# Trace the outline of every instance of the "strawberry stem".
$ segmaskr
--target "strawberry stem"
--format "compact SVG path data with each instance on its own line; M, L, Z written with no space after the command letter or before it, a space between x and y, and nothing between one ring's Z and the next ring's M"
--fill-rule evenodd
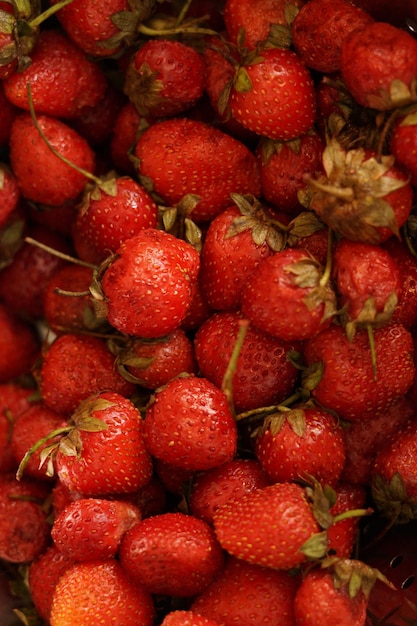
M16 479L20 480L26 467L29 460L33 454L49 441L62 434L66 434L72 430L73 426L67 425L51 431L44 437L40 439L26 452L19 465L16 474Z
M32 20L29 22L29 26L34 29L38 27L39 25L57 12L66 5L70 4L74 0L63 0L56 4L51 6Z
M247 331L249 324L249 320L243 319L239 321L239 326L238 335L227 367L223 377L221 389L226 395L232 414L234 414L233 393L233 389L232 380L236 370L239 356Z
M371 355L373 374L374 381L376 382L377 378L377 365L376 358L375 343L373 329L371 324L367 324L366 326L371 354Z
M372 515L375 511L369 507L365 509L354 509L346 511L335 516L332 521L332 524L338 522L355 517L362 517Z
M34 245L49 253L66 261L79 265L90 268L94 270L96 269L96 266L92 264L72 256L66 254L57 250L30 237L26 237L25 240L28 244Z
M322 275L319 282L320 287L325 287L330 279L332 267L332 246L333 238L332 233L333 231L328 227L327 251L326 258L326 264Z
M192 27L185 27L179 26L170 28L156 29L141 23L138 27L138 32L144 35L152 37L164 36L180 34L185 35L191 35L198 34L205 35L214 36L218 35L217 31L212 30L208 28Z

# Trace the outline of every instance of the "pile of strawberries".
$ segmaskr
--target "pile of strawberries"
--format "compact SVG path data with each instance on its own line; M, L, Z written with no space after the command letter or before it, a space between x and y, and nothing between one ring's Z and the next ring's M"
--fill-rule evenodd
M350 0L56 0L28 2L0 0L0 602L15 609L2 615L2 624L22 623L33 626L362 626L417 623L417 607L369 557L394 527L412 529L417 515L417 377L414 351L417 338L417 42L417 7L412 1Z

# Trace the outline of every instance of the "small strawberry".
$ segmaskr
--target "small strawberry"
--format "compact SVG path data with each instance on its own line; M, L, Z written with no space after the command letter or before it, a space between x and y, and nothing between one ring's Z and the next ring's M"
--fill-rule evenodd
M50 615L50 626L76 626L80 624L84 626L93 626L100 622L104 624L122 624L126 626L153 626L155 617L155 608L153 600L149 593L142 587L130 581L127 575L115 559L109 559L75 564L67 569L60 578L55 588Z
M146 409L145 424L146 445L153 456L176 467L191 471L210 469L218 466L232 459L236 451L237 441L237 428L227 401L227 397L220 389L204 378L192 376L174 378L156 393Z
M16 469L16 461L10 445L15 421L19 415L31 407L31 396L33 392L31 388L22 386L16 383L6 382L0 385L0 474L2 474Z
M30 373L40 353L40 342L38 334L35 329L28 321L21 318L14 312L9 309L4 303L0 301L0 383L7 383L12 382L15 378Z
M202 616L193 611L181 610L175 610L166 615L161 623L161 626L221 626L219 622L213 620Z
M119 552L120 564L132 581L142 586L153 594L181 597L190 597L202 592L214 579L222 569L224 561L224 553L217 540L211 527L203 521L192 516L177 512L153 516L140 522L125 534L122 540Z

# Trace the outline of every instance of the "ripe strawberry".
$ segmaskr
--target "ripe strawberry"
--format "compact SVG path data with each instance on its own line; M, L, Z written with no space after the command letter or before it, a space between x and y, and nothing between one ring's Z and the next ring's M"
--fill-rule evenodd
M35 329L28 321L21 318L14 312L9 309L4 303L0 301L0 382L3 383L13 382L15 378L30 373L35 363L40 351L40 341L37 333Z
M61 160L52 152L39 133L32 120L30 114L25 112L18 115L12 124L10 140L10 164L19 184L23 196L28 200L51 206L57 206L69 200L77 198L83 190L87 181L86 176ZM88 172L93 172L95 165L95 156L90 146L82 136L59 119L50 116L40 115L37 120L40 127L49 142L59 154L68 159L77 166ZM31 158L26 158L29 153Z
M87 336L82 336L72 333L68 333L57 337L47 349L44 354L39 373L39 387L44 402L50 407L63 415L68 415L75 410L80 402L93 394L104 390L113 391L127 397L132 394L135 388L134 384L122 378L114 367L114 358L103 340L97 337ZM80 370L79 363L84 364Z
M224 569L213 583L204 591L195 598L191 606L191 610L209 618L214 619L225 626L233 626L238 623L244 626L258 626L262 624L266 626L273 626L277 624L281 626L294 626L293 602L298 584L298 577L294 576L283 570L274 570L240 560L233 557L228 557Z
M89 60L86 54L57 29L42 29L32 54L30 66L22 72L16 72L3 82L6 95L11 102L22 109L29 111L29 102L27 85L30 84L33 104L37 114L43 114L54 117L65 118L77 117L83 107L95 106L103 98L106 88L106 79L104 73L99 65Z
M408 391L414 378L413 340L409 331L399 324L391 323L373 331L376 367L377 371L375 375L368 333L363 329L358 329L352 341L348 339L343 327L334 325L305 342L304 354L307 365L321 364L322 370L318 384L312 391L312 396L320 405L336 412L345 420L371 419L376 411L380 411L394 403Z
M200 266L199 275L198 275L192 300L184 318L180 325L181 328L186 332L194 332L206 320L210 317L212 311L206 300L205 295L200 283L201 265ZM201 261L201 254L200 259Z
M134 154L139 160L139 175L151 180L154 192L160 196L167 205L175 205L187 194L193 194L200 198L192 212L192 219L197 222L208 222L229 205L231 192L260 195L260 186L259 171L255 156L242 142L206 123L190 119L177 117L152 124L142 133L135 147Z
M131 503L118 500L107 500L99 498L81 498L68 505L54 520L51 532L51 536L57 548L75 561L89 561L114 558L117 554L123 535L142 519L140 510Z
M136 235L124 241L102 275L101 285L105 300L106 316L109 323L122 333L148 338L158 338L175 330L182 322L192 299L200 263L199 255L191 245L164 231L153 228L144 229Z
M10 445L15 421L19 416L23 412L30 408L33 389L22 386L16 383L7 382L0 384L0 474L5 473L17 468L15 459Z
M316 260L306 250L287 248L263 260L255 273L249 276L241 298L241 307L244 315L263 331L286 341L299 341L313 336L329 325L335 313L335 295L329 283L321 284L323 270Z
M247 329L238 357L232 383L232 397L235 409L240 412L280 403L290 394L296 382L298 373L296 368L290 360L290 353L298 348L295 342L287 342L262 331L251 323ZM221 388L238 336L242 316L236 311L224 311L212 314L197 330L194 340L196 358L202 375Z
M11 215L18 205L20 198L20 190L16 178L6 163L0 163L0 227L2 227L6 224L8 219Z
M206 379L193 376L173 378L157 392L146 410L145 425L146 444L151 454L164 462L183 469L192 471L210 469L232 459L236 451L237 441L237 428L227 401L226 395L218 388Z
M136 170L132 160L128 157L135 147L137 140L137 136L142 128L148 125L145 120L141 117L133 104L129 100L120 110L113 122L112 131L110 141L110 154L114 165L117 171L123 175L134 175Z
M114 494L133 493L148 482L152 473L152 463L144 442L142 420L138 409L127 399L116 392L104 392L91 396L81 403L72 415L67 435L61 439L55 452L54 461L58 477L70 490L79 492L86 496L96 496Z
M193 107L202 96L204 91L205 71L205 65L201 54L191 46L179 41L161 38L146 41L133 55L127 71L124 83L124 91L143 117L169 117L181 114Z
M253 459L242 459L236 458L210 470L199 472L193 477L189 502L190 511L192 515L212 525L214 512L232 497L239 497L254 490L267 486L269 481L257 460Z
M152 626L155 618L155 606L152 598L142 587L131 582L117 560L109 559L75 564L66 570L59 580L55 588L50 615L50 626L75 626L81 623L85 626L92 626L98 623L109 624L122 624L126 626Z
M264 471L272 482L297 481L311 475L323 485L328 484L333 485L337 484L342 472L345 459L345 443L342 427L332 414L319 408L311 408L307 406L293 406L290 410L278 412L267 418L257 432L255 443L255 453Z
M153 463L156 477L161 483L168 497L173 494L178 499L184 499L184 487L189 486L194 474L194 470L185 469L173 464L165 462L155 457L153 457Z
M181 610L175 610L166 615L161 623L161 626L221 626L219 622L213 620L202 616L193 611Z
M415 158L415 154L417 149L417 119L416 114L411 113L397 119L393 125L390 137L390 150L395 159L397 164L404 168L411 178L411 182L415 188L417 182L417 163Z
M237 558L270 568L288 570L308 561L304 550L308 550L307 542L315 539L320 530L303 487L297 484L283 482L267 486L230 500L216 510L213 521L216 535L223 548Z
M344 39L348 34L365 26L374 21L370 15L347 0L310 0L301 7L294 19L291 26L292 43L296 51L304 63L309 67L317 71L327 74L339 71L340 67L341 46Z
M343 519L335 520L327 530L327 537L328 541L327 550L328 554L335 555L340 558L351 558L354 552L359 534L359 523L360 517L353 516ZM367 492L364 486L354 485L344 482L339 482L335 490L336 499L334 504L330 507L330 513L334 518L347 512L365 508L367 499Z
M11 126L15 117L18 113L19 109L12 104L8 99L5 94L4 88L3 81L0 81L0 109L2 113L2 123L0 127L0 151L3 152L8 145L10 137Z
M1 54L0 67L0 80L3 80L17 71L22 71L30 62L30 54L36 44L39 33L38 25L32 25L31 22L39 17L39 13L40 5L30 3L24 6L19 6L10 2L2 1L0 7L1 26L0 35L0 50Z
M417 42L412 35L401 28L392 25L388 23L376 21L372 22L360 29L354 31L347 35L342 44L340 66L342 77L350 93L361 106L368 107L384 111L408 104L415 101L415 77L417 73Z
M316 110L314 85L310 73L295 52L288 49L270 48L263 50L261 54L243 61L236 73L230 92L229 103L231 114L240 124L259 135L278 140L289 140L294 139L307 132L313 126Z
M177 512L171 512L148 518L137 524L123 536L119 552L120 565L135 583L141 585L152 594L186 597L190 597L202 592L214 579L222 569L224 561L224 555L211 527L203 521L192 516Z

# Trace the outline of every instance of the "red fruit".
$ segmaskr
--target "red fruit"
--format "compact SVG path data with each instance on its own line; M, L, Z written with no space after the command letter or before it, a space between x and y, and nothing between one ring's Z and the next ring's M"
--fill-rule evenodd
M232 383L232 397L235 409L240 412L280 403L290 394L296 382L298 373L289 357L291 352L297 349L296 343L287 342L262 331L250 324L247 329L238 357ZM197 361L202 374L220 389L237 340L242 316L237 312L225 311L214 314L199 327L195 335L194 344Z
M314 124L316 109L314 86L311 75L295 52L288 49L270 48L262 51L261 55L252 62L243 63L237 71L230 94L229 103L231 114L240 124L259 135L278 140L287 140L294 139L307 132Z
M10 137L11 126L15 117L18 113L19 109L12 104L5 95L3 81L0 81L0 109L2 113L2 123L0 127L0 150L4 150L8 145Z
M147 126L146 122L139 114L133 104L129 101L123 106L114 120L110 142L110 151L113 163L117 170L120 174L135 175L135 166L129 156L136 144L137 136L142 125Z
M334 325L322 331L314 337L306 341L304 354L307 365L322 364L323 369L320 380L311 395L324 407L336 412L345 420L371 419L375 412L380 411L393 404L407 392L411 385L414 377L413 341L410 333L402 325L391 323L372 332L375 349L376 375L374 369L368 334L366 330L358 329L352 341L348 339L343 327Z
M179 610L174 611L166 615L161 623L161 626L221 626L219 622L213 620L202 616L193 611Z
M299 580L297 576L292 575L282 570L274 570L229 557L223 570L214 582L202 593L198 595L191 605L191 610L217 621L225 626L233 626L237 624L244 626L258 626L262 624L266 626L294 626L293 601Z
M90 61L85 53L57 29L45 29L41 32L31 56L31 64L22 72L16 72L3 82L6 95L13 104L29 112L28 85L30 85L33 104L36 113L61 118L73 118L78 116L83 107L94 106L103 98L106 88L106 78L99 65Z
M52 206L58 206L69 200L77 198L85 187L87 180L83 174L58 158L50 149L40 135L33 122L29 113L22 113L15 118L12 125L10 140L10 161L12 169L17 179L23 196L30 201L37 202ZM57 152L77 166L85 171L94 172L95 156L87 141L78 133L63 122L51 116L39 115L38 120L39 126L50 143Z
M125 380L114 368L114 358L108 349L104 340L96 337L79 335L68 333L56 338L44 354L40 369L40 389L44 402L53 409L64 415L68 415L75 410L80 402L93 394L106 390L113 391L124 396L128 396L132 394L135 388L134 384Z
M68 505L54 520L51 532L52 539L59 550L75 561L90 561L115 557L118 551L122 538L127 531L140 521L141 517L140 510L131 503L118 500L106 500L98 498L81 498Z
M415 187L417 184L417 161L416 157L417 149L417 123L416 114L411 113L397 119L394 124L390 136L390 150L396 161L397 165L401 166L410 176L412 185Z
M213 521L216 535L223 548L237 558L270 568L288 570L306 562L307 558L304 544L320 531L304 489L299 484L282 482L267 486L230 500L216 510Z
M345 519L335 520L327 530L328 547L327 548L328 554L335 555L340 558L348 558L352 557L360 531L359 525L360 517L351 516ZM330 514L335 518L339 515L352 511L364 508L367 498L367 491L364 487L343 482L340 482L335 489L336 501L330 509Z
M38 335L34 327L21 318L2 303L0 302L0 383L7 383L20 376L30 373L39 354L40 348L40 343Z
M155 117L165 117L178 115L192 108L202 96L204 91L205 71L205 65L201 54L191 46L179 41L160 38L146 41L133 55L124 82L124 90L141 115Z
M107 624L122 624L126 626L152 626L155 618L155 609L152 597L142 587L131 582L126 574L116 560L111 559L75 564L66 570L59 580L55 588L50 615L50 626L76 626L80 624L84 626L94 626L101 622Z
M269 482L259 463L254 459L233 459L218 467L202 472L197 473L193 479L189 501L190 512L196 517L212 525L214 512L232 497L239 497L254 490L267 486Z
M137 524L125 534L122 540L119 555L121 566L134 583L141 585L152 594L167 595L181 597L191 597L204 590L220 572L223 566L224 555L211 527L201 520L182 513L176 512L153 516Z
M18 205L20 197L20 190L16 179L7 164L0 163L0 228L2 228L7 222L9 218Z
M385 22L372 22L362 28L352 32L343 40L340 65L342 77L350 93L361 106L373 108L379 110L389 110L413 102L415 98L415 78L417 74L417 41L411 34L400 28Z
M176 205L185 195L194 194L200 198L192 212L192 219L197 222L209 221L230 205L230 193L239 193L260 195L259 171L255 156L242 142L206 123L186 118L174 118L155 123L143 132L136 145L134 154L140 161L139 174L150 179L154 190L167 205Z
M347 0L311 0L302 6L293 21L291 31L293 44L297 53L307 66L322 73L330 73L337 72L340 68L340 59L342 42L348 34L373 22L373 18L367 13Z
M182 322L192 299L200 263L199 255L191 245L164 231L153 228L148 228L123 242L116 255L102 276L101 284L105 299L107 321L121 332L146 338L158 338L175 330Z
M33 389L24 387L16 383L11 383L8 382L0 384L0 475L17 468L16 462L10 445L15 421L19 416L22 413L31 406L31 402L30 397L33 393Z
M243 314L263 331L286 341L299 341L313 336L323 329L328 327L335 312L335 295L329 283L321 284L323 270L319 264L306 250L287 248L262 261L256 272L249 277L242 293L241 304Z
M204 470L216 467L232 459L236 451L237 441L237 428L229 407L226 396L222 391L206 379L193 376L173 378L165 387L157 391L154 398L147 407L145 421L146 444L151 454L164 462L186 470Z
M393 313L392 320L402 324L408 328L414 328L417 324L417 309L416 305L417 291L417 260L415 256L403 242L394 237L392 237L383 244L384 249L395 259L398 264L400 273L401 289L396 307Z
M138 409L127 399L117 393L104 391L90 397L80 404L72 416L68 435L61 439L55 457L55 464L58 477L71 491L77 491L87 497L114 494L133 493L148 482L152 473L152 463L144 442L142 419Z
M323 485L328 484L333 485L337 484L343 469L345 458L345 443L342 427L332 414L319 408L312 408L301 406L294 406L288 411L277 412L271 417L266 419L257 432L255 443L255 453L264 471L272 482L286 482L295 481L312 476Z

